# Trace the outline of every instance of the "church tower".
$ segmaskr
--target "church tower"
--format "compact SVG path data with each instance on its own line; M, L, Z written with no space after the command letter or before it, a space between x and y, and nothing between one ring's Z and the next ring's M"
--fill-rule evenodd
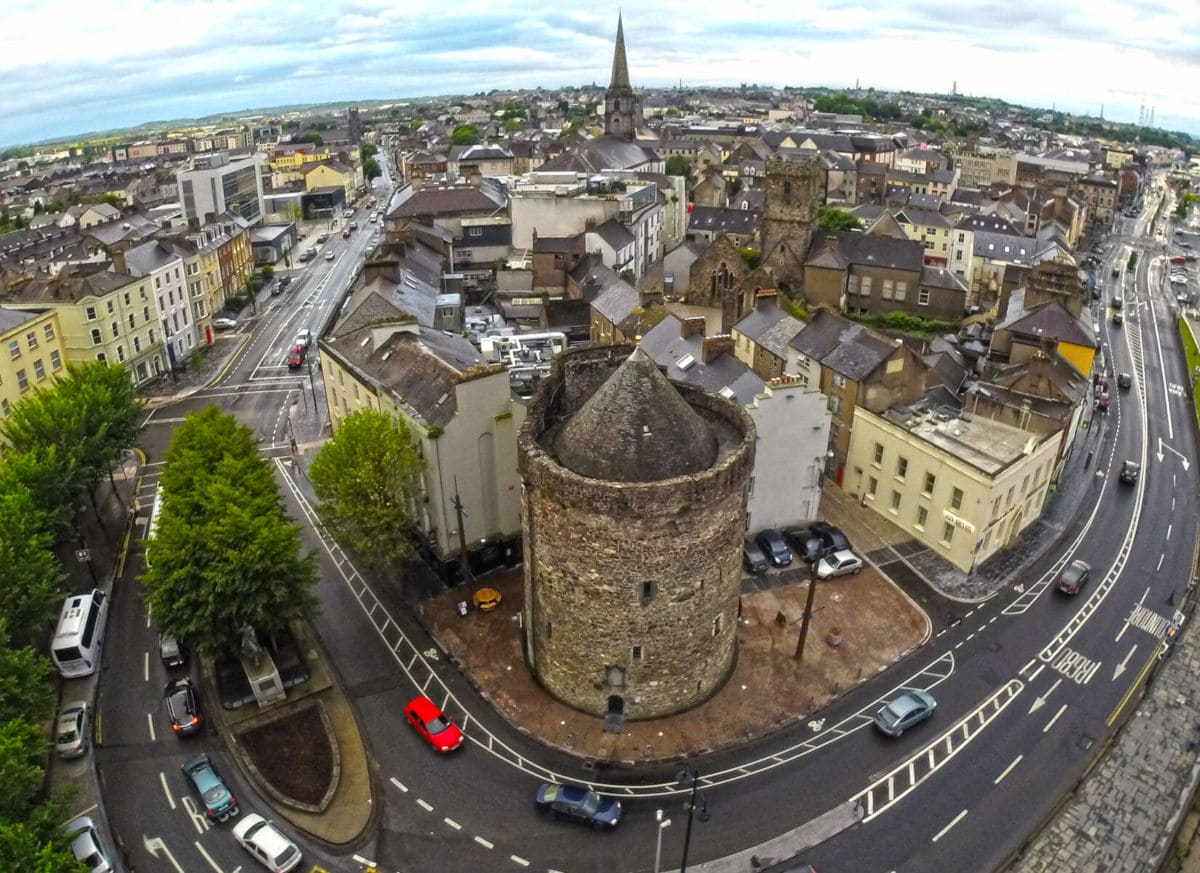
M628 140L635 139L637 127L640 123L642 118L641 100L634 92L630 84L623 33L622 19L619 13L611 79L610 84L605 94L604 122L606 135Z

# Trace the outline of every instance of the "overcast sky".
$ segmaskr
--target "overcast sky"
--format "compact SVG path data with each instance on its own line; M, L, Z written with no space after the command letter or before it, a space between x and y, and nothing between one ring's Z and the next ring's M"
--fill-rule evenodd
M549 4L486 0L170 0L48 0L7 4L0 32L0 146L153 121L289 103L382 99L608 81L618 5L606 2ZM1092 0L1085 8L1072 0L1030 2L910 0L904 3L846 0L731 0L709 4L648 0L625 7L625 29L631 78L635 86L759 83L875 87L948 92L956 80L959 92L1000 97L1016 102L1098 114L1120 121L1137 121L1140 103L1156 106L1156 126L1200 133L1200 0Z

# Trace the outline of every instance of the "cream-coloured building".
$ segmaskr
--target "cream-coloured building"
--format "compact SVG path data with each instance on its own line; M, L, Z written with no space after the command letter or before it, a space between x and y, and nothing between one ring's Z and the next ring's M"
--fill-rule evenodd
M968 573L997 551L1013 544L1023 530L1039 518L1052 476L1061 434L1034 434L1000 422L939 411L887 411L881 415L861 408L856 411L843 484L846 491L929 547L933 552Z
M520 478L517 468L516 434L525 416L525 406L513 397L506 367L479 362L477 349L459 335L419 326L414 318L401 314L379 318L352 309L320 347L326 399L334 434L345 415L369 407L406 422L419 445L424 464L425 500L421 525L425 539L436 560L449 564L461 554L455 498L462 500L465 543L470 554L498 544L512 544L520 537Z
M57 317L53 311L29 312L0 309L0 424L11 415L13 406L29 392L39 390L53 384L53 377L63 371L66 359Z
M151 279L147 277L136 278L125 274L89 265L73 273L64 272L54 277L35 277L17 285L0 300L2 308L55 313L58 319L63 350L71 363L82 363L95 360L126 364L136 384L140 385L169 369L162 341L163 334Z

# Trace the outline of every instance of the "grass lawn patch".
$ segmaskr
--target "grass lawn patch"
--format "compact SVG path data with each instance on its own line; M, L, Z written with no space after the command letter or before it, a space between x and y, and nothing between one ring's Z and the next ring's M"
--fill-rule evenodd
M294 713L239 733L238 740L260 774L282 795L305 804L319 805L330 787L334 772L334 752L316 705L310 705Z
M1180 318L1178 327L1184 349L1188 370L1187 377L1193 380L1192 392L1193 402L1193 413L1200 423L1200 379L1195 379L1194 376L1200 367L1200 351L1184 318Z

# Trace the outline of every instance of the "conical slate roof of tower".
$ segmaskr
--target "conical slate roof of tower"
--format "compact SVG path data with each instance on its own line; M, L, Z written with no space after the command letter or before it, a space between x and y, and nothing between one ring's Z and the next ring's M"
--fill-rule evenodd
M621 89L631 89L623 33L622 17L619 15L611 78L609 87L610 91Z
M562 428L554 440L556 458L570 470L588 478L629 482L650 482L698 472L712 467L718 455L718 440L712 429L681 395L647 354L638 347L612 374Z

